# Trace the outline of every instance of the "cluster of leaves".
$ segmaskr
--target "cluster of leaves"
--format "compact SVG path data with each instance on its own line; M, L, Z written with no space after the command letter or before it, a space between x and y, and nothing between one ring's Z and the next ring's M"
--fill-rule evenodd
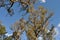
M10 3L6 4L5 3L7 0L0 0L0 7L6 7L9 14L11 16L14 14L14 10L12 8L15 2L18 2L20 6L21 4L22 8L21 10L28 10L26 9L30 6L31 2L32 4L36 4L34 3L38 0L8 0L9 2ZM8 7L8 5L9 5L9 6Z
M52 26L51 30L47 29L48 25L49 24L48 21L50 17L54 14L50 13L50 14L48 14L48 16L47 16L47 10L45 9L42 6L39 7L39 10L32 10L32 12L30 13L30 17L29 17L29 23L28 23L29 25L27 26L28 27L28 30L27 33L30 33L28 35L29 38L30 38L30 40L39 40L35 38L38 38L39 35L42 35L43 38L43 40L47 40L48 39L48 40L52 40L54 38L51 36L54 35L54 26ZM48 32L48 30L51 32ZM30 27L29 25L31 25ZM47 35L47 34L49 34ZM48 37L50 37L48 38ZM32 28L31 27L32 27ZM30 30L29 30L30 29ZM53 32L52 31L53 31ZM49 35L49 36L48 36ZM47 37L48 36L48 37ZM51 37L51 38L50 38Z
M10 35L9 37L7 37L3 40L12 40L12 37Z
M4 35L6 32L5 26L4 26L0 24L0 35Z

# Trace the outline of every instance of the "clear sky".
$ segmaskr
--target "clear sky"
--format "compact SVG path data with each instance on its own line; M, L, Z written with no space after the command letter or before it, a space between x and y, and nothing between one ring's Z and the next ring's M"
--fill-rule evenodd
M35 5L37 7L39 5L41 5L47 8L49 8L47 9L53 12L54 12L54 16L50 19L52 20L51 23L52 25L53 23L56 27L56 31L59 31L58 32L58 33L56 37L57 40L59 40L60 38L60 25L58 28L58 26L60 23L60 0L45 0L44 3L42 2L37 3L37 6ZM13 7L15 13L11 18L8 14L8 16L5 15L9 13L7 11L4 7L0 8L0 19L2 22L2 24L6 26L6 29L9 34L13 32L10 30L11 23L12 24L21 18L21 16L20 15L24 12L20 13L19 12L18 10L20 10L19 6L18 8L18 3L15 3ZM16 4L16 5L15 6L15 4ZM58 29L59 30L57 30L57 29Z

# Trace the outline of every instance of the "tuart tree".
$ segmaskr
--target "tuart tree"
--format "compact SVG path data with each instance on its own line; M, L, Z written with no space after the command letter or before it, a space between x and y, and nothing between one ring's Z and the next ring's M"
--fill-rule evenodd
M28 40L38 40L39 37L42 37L43 40L53 40L54 38L53 34L54 36L55 34L55 32L53 24L50 28L49 25L50 27L49 22L49 20L53 15L52 11L50 14L47 9L46 10L43 6L39 6L37 10L35 9L34 8L32 4L28 9L27 11L29 12L29 15L27 19L29 20L24 19L24 17L26 14L19 20L19 22L14 23L16 24L12 24L16 26L12 26L12 30L13 28L18 29L13 32L16 32L16 35L14 37L16 36L17 39L16 40L19 40L19 36L23 33L21 32L24 32L25 31L27 35L26 35L28 38ZM16 27L17 28L15 28L15 27ZM18 38L17 38L17 37L18 37Z
M53 15L53 13L49 13L47 9L46 10L43 6L39 6L38 9L36 9L34 8L34 4L40 0L8 0L8 2L10 3L7 4L5 3L7 0L5 1L6 0L1 0L0 3L0 7L5 7L7 10L10 16L12 16L14 13L14 9L12 9L12 8L14 4L14 3L18 2L20 6L21 5L22 6L21 9L22 11L26 11L26 13L21 16L23 17L19 20L20 21L16 23L12 26L12 30L14 30L12 37L15 39L13 40L19 40L19 38L23 31L24 32L25 31L27 35L28 39L29 40L38 40L39 37L42 37L43 40L53 40L54 39L53 36L55 33L53 24L52 27L48 27L51 26L49 24L49 20ZM25 20L24 17L26 15L29 14L29 15L27 19L29 20ZM9 5L9 6L8 7L8 5ZM20 10L20 12L21 12L21 11ZM50 28L50 29L49 30L49 28Z

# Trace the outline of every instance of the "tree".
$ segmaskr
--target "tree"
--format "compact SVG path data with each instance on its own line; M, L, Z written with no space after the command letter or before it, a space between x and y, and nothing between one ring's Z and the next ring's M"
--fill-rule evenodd
M53 13L49 13L47 9L46 10L43 6L39 6L38 9L34 9L34 5L37 1L38 3L38 0L9 0L9 4L4 4L5 1L3 1L1 2L5 5L3 7L7 6L8 7L7 10L10 16L11 16L15 13L13 12L14 10L12 8L15 2L17 2L22 6L21 10L23 11L26 10L26 13L21 16L23 16L19 21L19 22L14 24L14 26L12 26L12 28L14 31L12 36L15 40L19 40L19 37L22 33L23 32L25 31L27 35L28 39L29 40L38 40L38 37L41 36L42 36L43 40L53 40L52 36L53 38L52 34L53 36L54 34L53 30L54 32L54 26L52 26L51 30L47 28L51 28L47 25L49 25L49 20L53 15ZM29 14L28 19L29 20L25 20L24 17L25 15ZM2 7L1 5L3 4L0 5ZM8 6L9 5L11 6ZM48 31L49 31L49 32L48 33Z
M49 25L49 19L53 16L53 13L50 13L43 6L39 6L38 10L36 10L33 8L33 6L31 6L31 8L28 9L32 11L29 11L28 21L23 18L21 18L18 23L17 22L15 23L16 24L15 26L18 27L18 29L16 33L16 35L18 32L20 34L25 31L27 35L28 38L28 40L38 40L38 37L42 35L43 40L53 40L54 38L53 38L53 35L55 34L55 31L54 31L54 26L52 25L52 27L47 26ZM48 29L48 28L51 28L51 29ZM19 31L19 30L21 30ZM31 9L32 9L32 10ZM48 32L49 31L49 32ZM19 35L20 36L20 35Z

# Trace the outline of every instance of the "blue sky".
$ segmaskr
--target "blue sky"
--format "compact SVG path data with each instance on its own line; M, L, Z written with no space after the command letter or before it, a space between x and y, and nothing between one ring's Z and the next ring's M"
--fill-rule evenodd
M48 8L48 10L54 12L54 16L50 19L52 20L51 23L52 25L53 23L56 27L56 31L58 28L58 33L59 34L60 34L60 30L59 27L60 29L59 23L60 25L60 0L46 0L42 2L40 0L38 4L37 2L37 6L36 5L35 3L36 8L39 4L40 5L41 5L45 7L46 8ZM18 6L18 3L15 3L13 7L15 14L11 17L8 15L7 17L6 14L8 14L8 13L6 9L3 7L0 8L0 19L2 22L2 24L6 26L6 29L9 34L13 32L10 30L11 23L12 24L21 18L21 16L20 15L24 12L19 13L18 9L19 10L20 10ZM58 40L60 39L60 36L58 35L57 35L56 38Z

